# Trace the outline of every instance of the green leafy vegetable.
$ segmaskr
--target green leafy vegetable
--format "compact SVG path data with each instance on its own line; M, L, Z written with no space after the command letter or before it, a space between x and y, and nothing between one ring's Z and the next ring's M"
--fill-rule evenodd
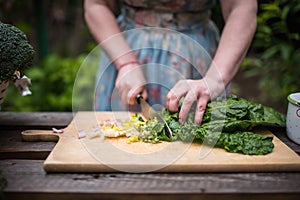
M251 132L252 128L258 125L269 124L285 125L285 117L281 114L273 109L259 104L253 103L233 95L225 99L220 98L212 102L208 103L203 119L202 124L199 126L193 123L194 112L190 112L186 122L182 127L178 121L178 113L170 114L167 109L162 110L161 114L172 130L173 140L192 141L196 139L201 141L208 145L215 145L216 147L223 148L229 152L246 154L251 155L263 155L272 152L274 145L272 142L273 136L265 136ZM147 142L158 142L162 140L167 141L171 140L166 135L164 131L164 126L155 120L148 121L141 129L148 134L144 134L143 140Z

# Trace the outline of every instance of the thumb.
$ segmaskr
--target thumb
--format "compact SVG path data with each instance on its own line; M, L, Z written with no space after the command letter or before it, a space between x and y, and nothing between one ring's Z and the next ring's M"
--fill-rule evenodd
M146 88L145 87L141 93L141 95L146 101L148 97L148 96Z
M140 87L134 90L132 90L128 93L129 97L129 104L132 105L136 103L136 98L138 94L142 94L141 95L146 101L147 97L147 92L145 87Z

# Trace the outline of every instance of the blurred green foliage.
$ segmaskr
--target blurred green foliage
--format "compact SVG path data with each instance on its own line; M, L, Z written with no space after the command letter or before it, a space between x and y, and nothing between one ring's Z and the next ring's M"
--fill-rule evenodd
M291 93L300 91L300 72L299 68L300 58L300 2L297 0L275 0L271 1L264 1L259 4L258 24L257 31L252 44L252 54L246 58L243 64L243 69L247 71L247 76L260 76L259 86L262 92L262 97L264 101L273 102L277 103L285 99Z
M22 97L12 83L11 83L2 106L2 110L17 111L72 111L72 100L73 86L78 71L86 56L87 55L80 55L74 58L66 58L55 54L51 54L43 61L38 66L34 66L30 69L26 71L26 75L32 79L32 85L30 88L33 94L28 96ZM93 87L95 77L89 77L85 81L81 81L79 87ZM84 99L89 97L81 96Z
M37 55L33 66L25 71L25 75L31 79L32 83L30 87L32 94L23 98L11 82L0 110L3 111L72 111L72 104L73 86L76 80L77 74L88 53L93 50L96 44L84 22L83 13L83 2L70 0L43 0L42 9L39 0L22 1L14 0L0 0L0 15L1 21L14 25L24 32L28 37L30 42L39 55L41 51L40 43L41 43L40 35L41 33L39 23L40 18L39 11L43 10L45 15L43 21L47 33L47 37L43 42L47 42L49 48L48 50L49 54L45 58ZM86 80L77 81L77 88L85 91L90 91L93 86L95 77L95 73L90 73L84 76ZM78 95L78 102L90 102L91 97L82 95ZM93 65L94 70L97 66Z

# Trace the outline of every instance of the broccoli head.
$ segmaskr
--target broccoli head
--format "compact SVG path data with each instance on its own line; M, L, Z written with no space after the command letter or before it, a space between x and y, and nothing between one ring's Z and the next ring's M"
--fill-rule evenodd
M28 67L32 64L35 52L33 48L29 43L25 34L20 30L14 26L9 24L5 24L0 21L0 81L5 81L13 79L13 75L15 71L19 71L22 73L26 67Z

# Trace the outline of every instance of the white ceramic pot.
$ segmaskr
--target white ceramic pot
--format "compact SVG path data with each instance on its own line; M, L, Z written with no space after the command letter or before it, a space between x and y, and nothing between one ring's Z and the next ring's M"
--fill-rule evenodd
M296 143L300 145L300 93L293 93L288 96L288 102L289 100L287 115L286 124L287 136Z
M0 104L3 104L1 103L5 100L4 99L6 92L8 85L9 87L9 82L7 81L1 81L0 79Z

